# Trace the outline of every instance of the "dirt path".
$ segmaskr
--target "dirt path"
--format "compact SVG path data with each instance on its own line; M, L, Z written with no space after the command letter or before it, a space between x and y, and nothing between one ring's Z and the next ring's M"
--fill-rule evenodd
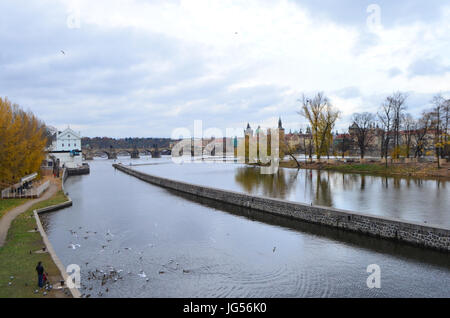
M6 240L8 231L10 227L11 223L17 216L26 211L32 206L37 203L48 199L52 197L58 190L58 186L52 182L49 187L41 197L36 199L30 200L23 204L7 212L0 220L0 247L2 247Z

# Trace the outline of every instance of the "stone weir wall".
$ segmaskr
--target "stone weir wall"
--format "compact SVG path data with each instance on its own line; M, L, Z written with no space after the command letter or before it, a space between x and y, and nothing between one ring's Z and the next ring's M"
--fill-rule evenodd
M254 209L281 216L288 217L308 222L330 226L383 238L396 240L434 249L450 252L450 228L426 225L416 222L409 222L397 219L370 215L357 212L343 210L327 207L305 205L305 204L271 198L250 195L242 193L203 186L168 179L147 174L134 170L119 164L113 164L115 168L123 172L155 185L231 204L243 207Z

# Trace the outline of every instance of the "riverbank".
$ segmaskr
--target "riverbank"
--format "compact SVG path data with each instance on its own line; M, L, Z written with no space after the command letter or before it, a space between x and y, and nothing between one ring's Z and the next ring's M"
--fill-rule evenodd
M40 290L36 294L37 286L37 276L35 270L36 265L38 261L42 261L46 272L49 274L49 280L56 286L62 278L61 273L59 269L48 252L43 252L43 247L46 246L39 231L36 230L38 227L33 211L39 209L63 203L68 200L61 188L61 179L54 179L51 187L45 195L44 200L37 202L15 217L8 230L5 244L0 249L0 297L5 298L10 298L23 297L29 298L50 297L54 298L71 297L69 293L64 293L63 290L54 289L49 291L44 290ZM13 209L8 209L8 214L14 212Z
M16 207L17 207L23 204L28 200L26 199L7 199L1 200L0 198L0 219L8 212Z
M387 167L382 163L378 162L374 163L366 163L320 162L309 162L299 161L300 165L300 169L307 169L335 171L346 173L353 173L391 177L404 177L427 178L441 178L446 180L450 180L450 163L444 163L439 170L436 163L389 163ZM280 162L280 167L287 168L298 168L296 162L292 160Z

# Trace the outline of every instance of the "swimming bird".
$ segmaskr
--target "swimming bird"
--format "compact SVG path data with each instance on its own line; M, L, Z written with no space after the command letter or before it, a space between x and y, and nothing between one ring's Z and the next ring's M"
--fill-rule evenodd
M143 278L146 278L147 277L144 271L142 269L138 275Z

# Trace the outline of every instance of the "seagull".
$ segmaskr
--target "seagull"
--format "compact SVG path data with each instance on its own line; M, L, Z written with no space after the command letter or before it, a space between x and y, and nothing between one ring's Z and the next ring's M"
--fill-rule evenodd
M147 277L144 271L142 269L140 274L137 275L143 278L146 278Z
M273 249L273 252L275 252L276 248L275 246Z
M61 51L64 56L65 54L65 53L62 49Z

